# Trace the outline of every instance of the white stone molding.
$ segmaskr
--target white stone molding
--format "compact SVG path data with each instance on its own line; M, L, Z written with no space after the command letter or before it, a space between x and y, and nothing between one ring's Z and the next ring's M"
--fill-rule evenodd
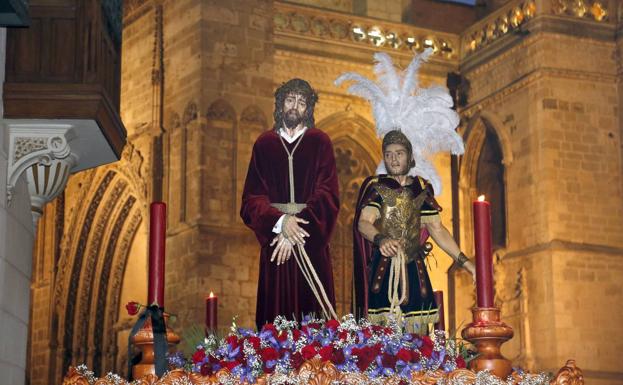
M43 206L57 196L65 187L67 180L78 160L78 155L73 153L69 143L75 136L72 124L53 124L47 123L33 124L7 123L9 139L9 144L7 182L7 204L10 205L13 198L15 186L21 175L25 174L28 186L34 225L42 214Z

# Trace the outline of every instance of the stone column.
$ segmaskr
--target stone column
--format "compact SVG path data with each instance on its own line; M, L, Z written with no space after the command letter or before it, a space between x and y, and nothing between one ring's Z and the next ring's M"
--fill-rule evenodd
M9 207L6 200L7 186L6 182L9 157L8 135L2 126L0 138L0 334L2 338L2 346L0 350L0 371L3 383L19 385L25 383L25 376L30 294L30 280L32 264L32 250L34 235L27 185L24 178L17 179L13 187L13 198L12 203ZM4 81L6 31L3 27L0 31L0 86ZM2 101L0 97L0 118L2 115Z

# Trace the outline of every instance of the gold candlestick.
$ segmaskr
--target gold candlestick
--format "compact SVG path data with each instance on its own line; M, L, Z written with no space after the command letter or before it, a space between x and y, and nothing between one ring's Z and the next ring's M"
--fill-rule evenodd
M513 337L513 329L500 320L500 308L473 308L473 322L468 325L462 332L463 338L469 341L476 346L479 356L470 362L470 369L477 371L488 370L493 374L504 379L511 373L512 369L511 361L502 356L500 351L501 345Z

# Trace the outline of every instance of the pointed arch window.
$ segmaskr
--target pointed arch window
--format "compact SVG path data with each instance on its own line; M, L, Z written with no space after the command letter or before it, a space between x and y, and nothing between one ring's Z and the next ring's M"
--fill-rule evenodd
M479 155L477 168L476 183L478 194L484 194L491 205L492 237L493 249L495 250L506 247L506 213L505 190L505 171L503 163L503 155L501 145L498 137L493 129L484 120L486 128L486 135Z

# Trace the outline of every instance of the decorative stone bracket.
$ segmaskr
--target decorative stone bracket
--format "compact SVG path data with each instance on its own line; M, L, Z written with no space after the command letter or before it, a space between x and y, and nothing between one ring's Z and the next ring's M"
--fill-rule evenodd
M21 175L25 173L30 197L33 222L35 226L45 204L53 199L64 189L73 167L77 164L78 155L72 152L69 143L75 136L73 126L69 124L30 124L8 123L9 147L7 181L7 205L11 204L14 198L16 184Z

